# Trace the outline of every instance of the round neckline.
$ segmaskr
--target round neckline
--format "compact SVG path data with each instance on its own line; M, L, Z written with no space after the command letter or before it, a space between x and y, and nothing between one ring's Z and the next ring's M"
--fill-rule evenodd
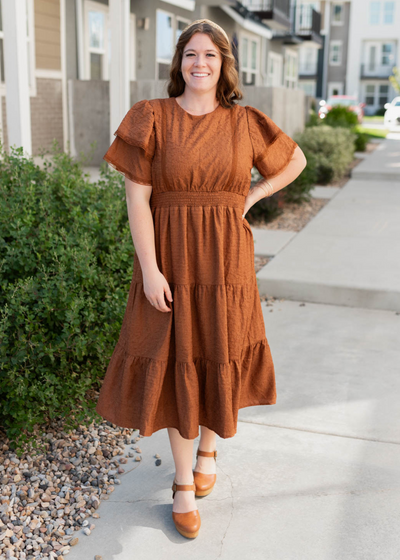
M201 115L194 115L190 113L181 107L176 98L176 97L171 98L174 99L175 103L181 111L190 117L196 119L205 117L208 115L214 114L221 106L220 102L217 107L212 111Z

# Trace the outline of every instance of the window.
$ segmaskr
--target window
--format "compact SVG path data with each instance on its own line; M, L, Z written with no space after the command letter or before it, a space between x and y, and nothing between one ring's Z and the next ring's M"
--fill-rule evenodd
M176 31L175 44L177 43L180 36L182 32L187 26L190 22L186 20L180 19L182 18L177 18L177 27Z
M333 4L332 11L332 23L337 25L343 23L343 5L341 4Z
M2 22L2 17L1 0L0 1L0 83L5 83L4 64L4 34Z
M111 56L111 30L109 22L108 6L94 2L88 1L84 5L84 12L85 57L85 78L91 80L108 80Z
M316 74L317 72L318 50L314 48L310 47L302 47L299 52L299 74Z
M287 49L285 53L285 67L284 86L293 89L297 88L298 74L298 57L297 52Z
M330 58L329 56L330 65L339 65L341 64L342 54L342 42L340 41L331 41L330 46Z
M388 102L389 89L389 85L387 84L380 84L379 87L379 106L382 107Z
M183 18L177 17L172 13L157 9L156 14L156 60L157 64L156 79L168 79L169 77L170 64L171 64L176 43L183 30L190 22L190 21Z
M389 84L384 84L367 84L365 87L365 101L366 105L376 107L383 107L389 100Z
M240 67L243 85L256 85L257 79L258 70L259 50L259 41L249 37L243 37L241 43L241 67Z
M386 43L382 45L382 49L381 60L382 65L390 65L392 64L394 59L393 50L393 43Z
M158 61L171 62L173 54L173 22L172 24L173 15L157 9L157 14L156 53Z
M103 79L105 73L104 64L105 56L106 52L105 47L105 39L106 35L105 22L105 13L90 10L88 14L89 40L90 72L90 79Z
M279 53L269 52L268 57L267 80L267 86L282 86L282 57Z
M371 45L369 51L369 55L368 70L372 72L376 71L375 70L376 64L376 48L378 48L374 45Z
M308 82L300 81L299 84L300 89L303 89L306 95L314 96L315 98L316 94L316 83L314 82Z
M383 22L385 24L393 24L394 22L394 9L395 3L392 1L388 1L384 3L384 7Z
M34 39L34 11L33 0L27 0L26 5L27 12L26 13L26 34L27 48L28 80L30 91L30 95L36 96L35 62ZM4 34L2 18L2 2L5 0L0 0L0 78L1 92L5 91L4 89L5 79L4 56Z
M375 85L373 84L369 84L367 85L366 86L366 90L365 103L370 106L374 105L375 101Z
M380 21L380 4L382 4L378 1L371 1L370 4L370 24L373 25L379 25Z

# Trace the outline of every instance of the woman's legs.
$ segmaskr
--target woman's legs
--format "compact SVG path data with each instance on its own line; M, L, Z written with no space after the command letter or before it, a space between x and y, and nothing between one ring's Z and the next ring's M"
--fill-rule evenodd
M177 484L194 484L194 479L192 470L193 448L194 439L186 439L182 437L177 429L168 427L167 428L176 471L175 480ZM173 511L177 513L183 513L198 509L195 499L195 491L176 491L173 504Z
M200 440L198 446L201 451L214 451L216 448L216 433L208 428L204 426L200 426L201 430ZM206 474L216 474L216 462L214 457L205 457L199 455L194 470Z

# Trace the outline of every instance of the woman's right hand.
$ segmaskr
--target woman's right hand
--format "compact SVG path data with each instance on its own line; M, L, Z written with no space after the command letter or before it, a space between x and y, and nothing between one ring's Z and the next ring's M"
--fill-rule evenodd
M166 305L164 294L171 303L172 301L172 295L169 284L163 274L158 270L147 275L143 274L144 293L149 302L158 310L164 312L170 312L173 310Z

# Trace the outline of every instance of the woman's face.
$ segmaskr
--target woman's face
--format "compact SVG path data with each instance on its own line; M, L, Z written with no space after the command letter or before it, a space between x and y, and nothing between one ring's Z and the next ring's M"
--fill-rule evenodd
M207 34L198 32L194 34L185 46L183 50L181 69L184 81L189 88L198 93L204 93L210 90L216 90L220 74L222 63L222 56L218 48Z

